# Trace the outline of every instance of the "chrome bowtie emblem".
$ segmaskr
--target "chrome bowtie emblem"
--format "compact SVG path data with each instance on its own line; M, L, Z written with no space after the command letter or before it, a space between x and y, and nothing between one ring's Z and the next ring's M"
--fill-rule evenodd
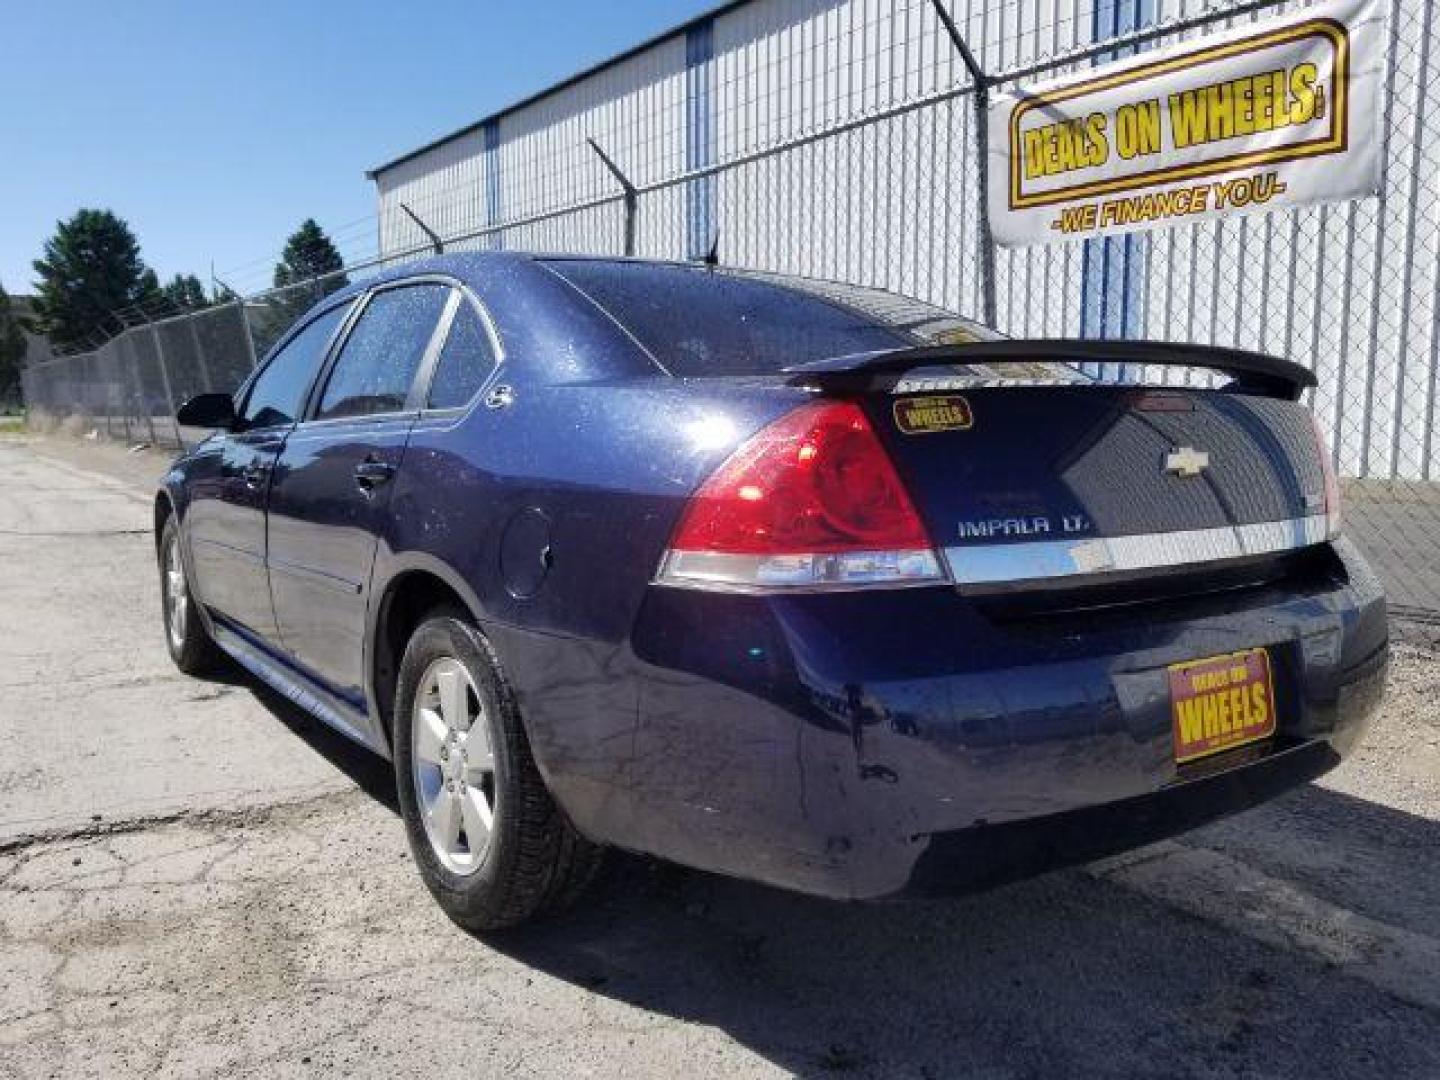
M1164 470L1183 478L1196 477L1209 466L1209 453L1186 446L1176 448L1165 457Z

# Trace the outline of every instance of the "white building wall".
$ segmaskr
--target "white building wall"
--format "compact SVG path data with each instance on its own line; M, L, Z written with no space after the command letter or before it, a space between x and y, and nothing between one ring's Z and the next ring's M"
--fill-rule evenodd
M594 139L634 185L641 185L684 169L684 40L673 39L500 119L500 203L504 220L522 219L554 207L573 205L616 193L620 186L586 140ZM619 251L623 241L623 213L619 203L604 208L523 228L505 237L506 245L538 250ZM658 243L657 238L646 236L646 248Z
M717 174L642 194L637 223L637 254L678 258L704 251L717 236L722 263L878 285L976 315L982 308L974 112L964 67L928 0L756 0L715 15L704 29L680 33L607 67L377 174L381 252L388 256L422 247L424 236L398 209L402 200L447 238L510 225L458 245L620 253L624 246L624 212L620 200L528 224L535 215L604 198L620 189L585 140L593 137L640 188L718 164ZM1440 124L1431 119L1440 91L1435 5L1391 0L1392 62L1384 197L1297 211L1181 226L1125 242L1056 244L995 252L997 320L1005 331L1025 336L1124 335L1214 342L1286 355L1314 368L1321 384L1313 400L1346 475L1440 477L1436 401L1440 372ZM1001 72L1088 46L1110 25L1143 26L1198 14L1214 0L945 0L986 71Z
M482 147L482 133L474 130L376 175L380 254L389 255L423 248L427 237L399 207L403 203L442 236L456 236L486 226L485 199L488 177Z
M643 184L682 170L685 165L685 82L684 39L673 39L497 119L497 146L487 152L484 128L469 131L376 174L379 203L381 256L388 256L425 246L425 236L400 209L401 201L446 238L479 232L497 224L524 221L552 209L585 203L617 193L621 187L586 140L594 139L635 185ZM457 244L458 248L499 244L531 250L617 251L623 241L623 212L619 203L517 227ZM648 213L652 231L641 236L642 249L660 251L670 239L661 215Z

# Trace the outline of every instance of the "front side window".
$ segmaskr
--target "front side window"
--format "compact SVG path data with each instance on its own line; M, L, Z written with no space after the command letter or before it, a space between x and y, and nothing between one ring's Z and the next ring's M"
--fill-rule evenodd
M483 319L470 301L462 296L444 346L439 356L426 405L432 409L458 408L467 405L484 383L498 363L493 344Z
M451 289L443 284L422 284L381 290L372 297L341 348L321 399L316 419L364 416L402 411Z
M298 418L307 389L322 359L329 341L351 306L347 303L333 308L316 318L287 342L271 359L252 385L241 414L241 429L247 429L292 424Z

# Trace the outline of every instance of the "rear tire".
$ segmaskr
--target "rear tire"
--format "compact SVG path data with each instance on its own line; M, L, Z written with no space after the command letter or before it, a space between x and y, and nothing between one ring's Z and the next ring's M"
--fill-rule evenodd
M486 931L513 926L575 901L597 871L604 849L580 837L552 799L534 763L513 695L490 644L460 612L441 608L422 621L409 640L400 666L394 713L394 758L398 795L411 852L426 886L450 918L468 931Z
M179 528L175 517L172 513L163 525L157 551L159 564L163 623L167 648L173 661L182 672L194 676L202 676L215 672L223 663L223 655L210 636L201 618L188 578L179 544Z

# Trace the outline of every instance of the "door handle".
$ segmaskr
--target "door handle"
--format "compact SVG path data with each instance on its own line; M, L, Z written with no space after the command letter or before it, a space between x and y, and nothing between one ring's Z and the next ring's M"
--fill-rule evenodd
M242 470L242 478L245 485L251 489L259 489L263 484L270 470L268 465L258 462L252 462Z
M508 385L498 385L486 394L484 401L487 408L494 410L506 408L514 403L515 393L512 387Z
M395 470L394 466L384 462L366 459L356 466L354 472L356 485L364 492L368 494L375 488L387 482L393 477Z

